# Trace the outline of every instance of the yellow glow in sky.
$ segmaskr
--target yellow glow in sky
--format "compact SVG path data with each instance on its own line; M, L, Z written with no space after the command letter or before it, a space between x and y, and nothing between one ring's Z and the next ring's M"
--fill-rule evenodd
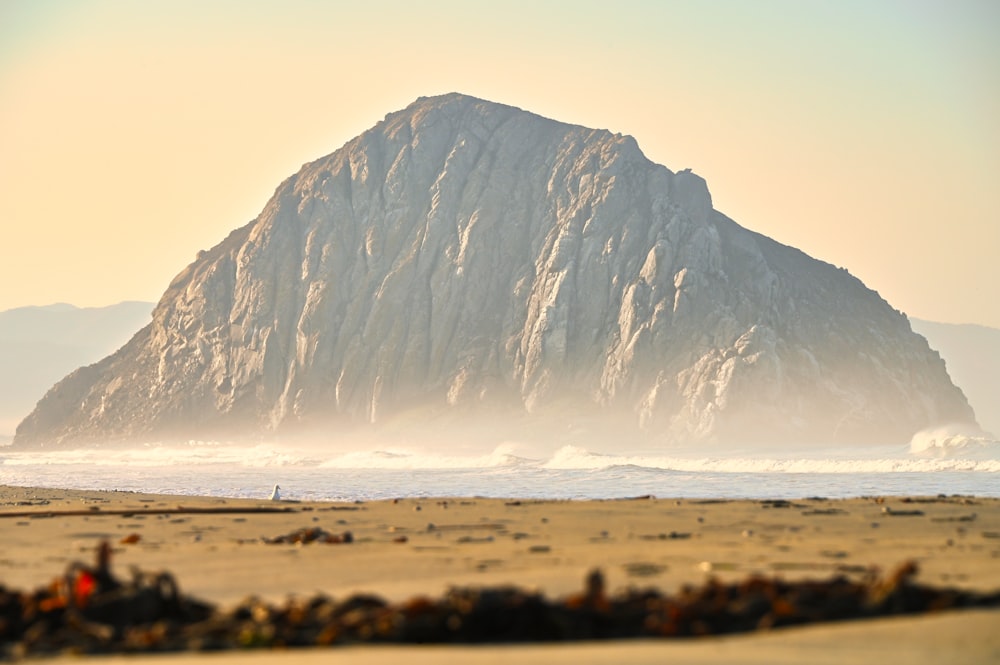
M560 120L633 135L649 158L674 170L690 167L707 179L717 208L745 226L851 271L898 308L921 319L1000 325L1000 50L1000 4L991 0L946 2L911 0L648 2L385 2L251 1L0 0L0 309L62 301L84 306L157 299L177 272L234 228L254 218L281 180L421 96L455 91L513 105Z

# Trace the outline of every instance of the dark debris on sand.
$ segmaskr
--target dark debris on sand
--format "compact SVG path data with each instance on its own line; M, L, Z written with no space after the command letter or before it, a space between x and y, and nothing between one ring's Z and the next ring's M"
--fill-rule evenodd
M591 572L581 593L557 601L513 587L452 589L440 599L420 597L395 605L373 595L355 595L339 602L322 595L273 605L251 597L227 612L182 594L170 573L151 574L134 571L131 579L123 582L111 573L109 544L101 544L95 565L71 564L63 577L31 593L0 588L0 659L61 653L118 653L328 645L363 643L494 643L649 637L686 637L716 635L819 622L927 612L955 608L1000 606L1000 593L986 594L914 584L916 564L906 563L889 576L856 583L842 576L823 581L788 582L754 575L741 583L724 584L714 579L699 587L686 587L672 597L654 589L629 591L609 597L601 571Z
M349 530L339 534L330 533L319 527L305 527L289 533L271 538L261 538L262 542L269 544L308 544L313 543L338 544L351 544L354 540L353 535Z

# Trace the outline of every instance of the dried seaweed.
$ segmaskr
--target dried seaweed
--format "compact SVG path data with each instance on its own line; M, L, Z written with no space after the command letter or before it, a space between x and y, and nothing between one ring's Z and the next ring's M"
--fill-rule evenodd
M70 564L64 576L33 592L19 592L0 587L0 657L71 653L112 653L290 647L361 643L495 643L719 635L810 623L918 613L955 608L1000 606L1000 593L987 594L915 584L916 565L908 561L884 579L871 574L862 582L839 576L820 581L785 581L779 578L752 576L742 582L725 584L713 578L700 587L685 587L677 595L666 595L655 589L631 589L613 596L607 593L602 572L595 570L587 576L582 593L551 601L541 594L513 587L452 589L439 599L419 597L395 605L372 595L355 595L340 601L322 595L273 605L251 597L227 612L180 593L176 580L168 573L151 574L134 571L130 580L117 580L110 568L110 545L100 545L95 565Z

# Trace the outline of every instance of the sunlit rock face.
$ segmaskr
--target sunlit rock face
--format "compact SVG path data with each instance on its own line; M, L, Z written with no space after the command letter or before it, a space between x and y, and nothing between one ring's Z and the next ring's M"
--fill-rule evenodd
M903 441L928 424L974 421L970 407L924 339L912 333L907 319L849 273L741 227L714 209L705 181L689 171L675 173L648 160L631 137L556 122L515 108L456 94L418 100L283 182L259 216L205 253L176 277L154 311L153 322L114 355L72 374L54 387L18 429L15 445L57 445L88 440L187 438L298 431L331 432L350 425L376 428L403 418L415 428L442 419L453 422L487 413L524 422L612 422L622 436L664 443L832 442Z

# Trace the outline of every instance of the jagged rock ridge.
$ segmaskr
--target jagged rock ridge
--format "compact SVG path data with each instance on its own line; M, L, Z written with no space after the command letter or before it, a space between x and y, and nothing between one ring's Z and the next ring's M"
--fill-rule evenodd
M486 410L526 418L609 418L663 443L699 441L897 441L930 424L975 420L963 395L951 382L940 358L894 309L850 274L743 228L714 209L705 181L688 170L676 173L647 160L633 138L553 121L507 106L454 94L417 100L328 156L314 161L280 185L258 218L206 252L176 277L156 307L152 322L114 355L72 374L54 387L18 429L15 444L66 444L87 439L197 437L218 433L289 432L305 426L334 429L347 423L387 423L402 413L470 415Z

